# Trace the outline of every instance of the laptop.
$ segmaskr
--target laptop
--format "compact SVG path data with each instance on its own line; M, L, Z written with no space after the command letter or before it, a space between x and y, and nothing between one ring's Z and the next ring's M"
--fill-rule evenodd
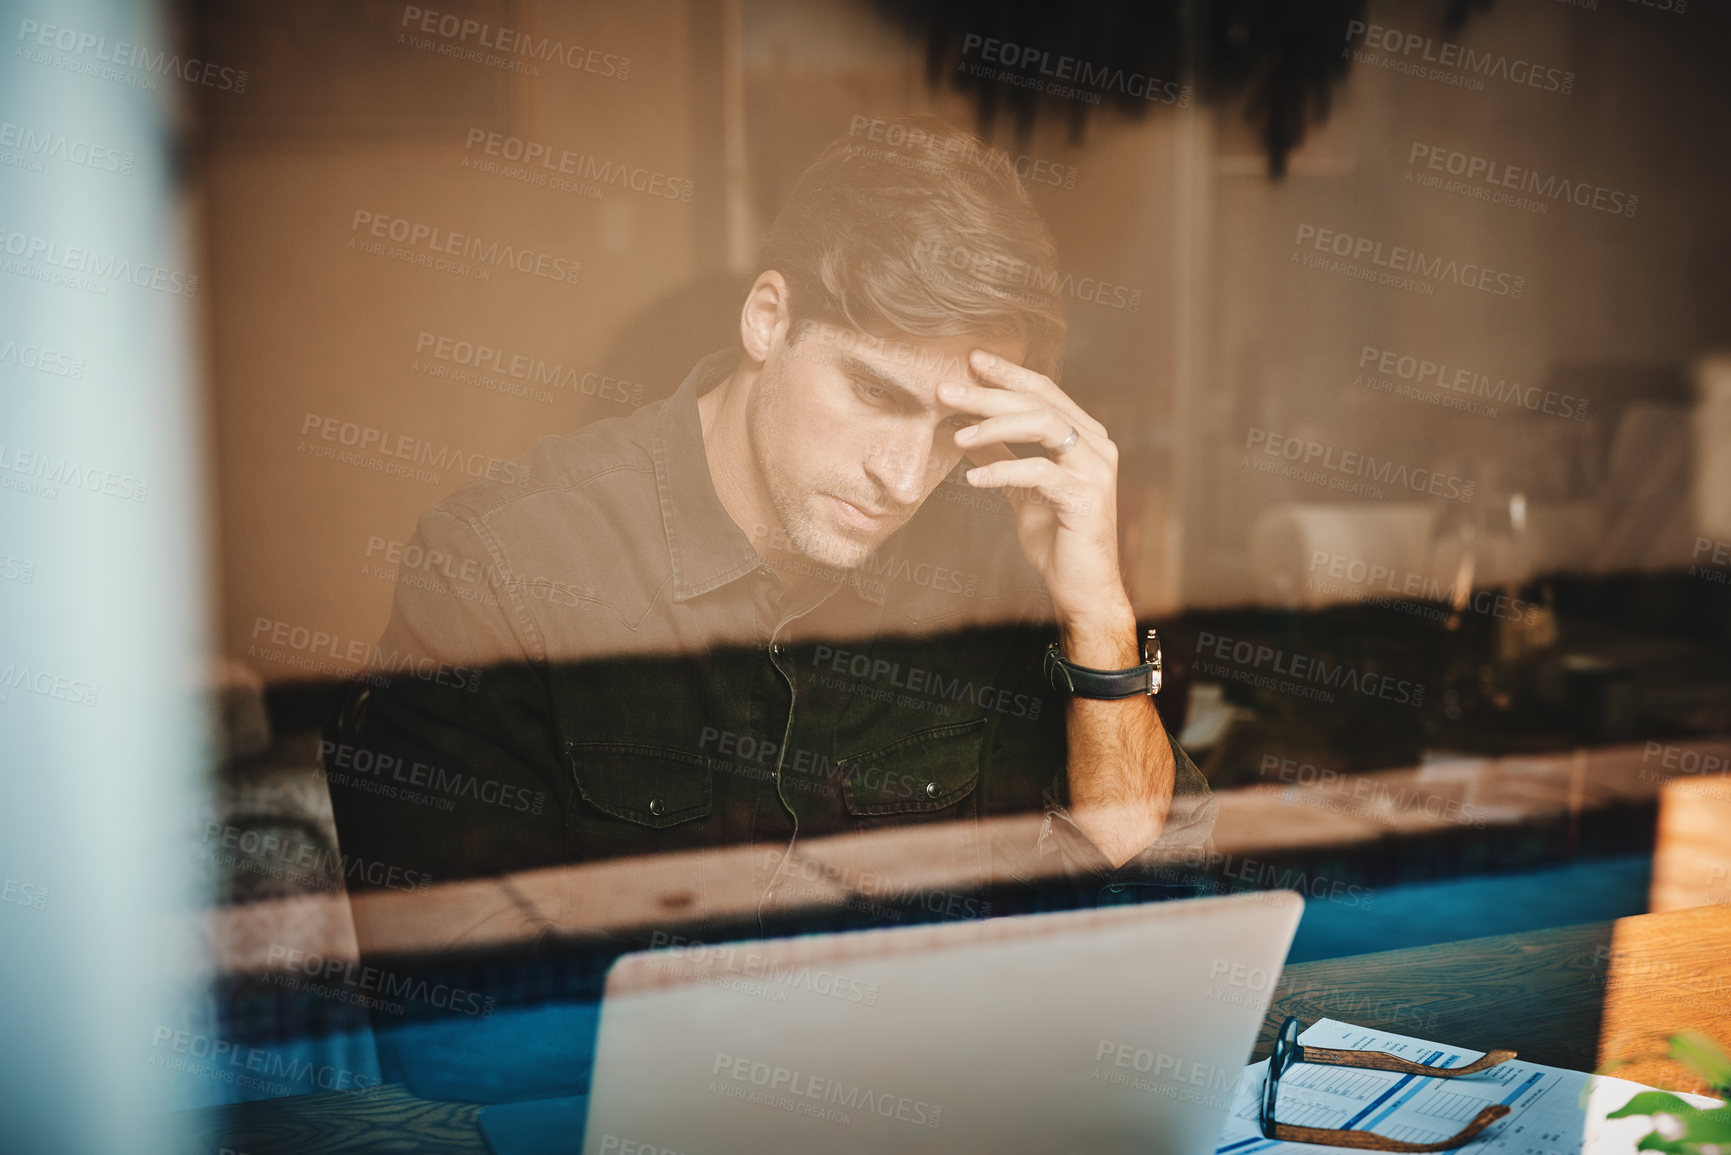
M718 1155L773 1152L1012 1152L1208 1155L1214 1151L1304 905L1296 893L1273 891L1218 898L717 945L693 944L623 956L608 973L581 1148L585 1155Z

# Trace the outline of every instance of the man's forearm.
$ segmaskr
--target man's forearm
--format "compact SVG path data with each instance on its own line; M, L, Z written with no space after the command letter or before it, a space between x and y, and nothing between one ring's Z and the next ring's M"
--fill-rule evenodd
M1069 803L1073 820L1116 868L1158 839L1170 809L1176 768L1168 739L1152 698L1140 694L1128 699L1100 700L1071 697L1066 704ZM1124 669L1140 663L1133 612L1127 606L1092 621L1067 623L1061 627L1061 647L1070 662L1099 669Z

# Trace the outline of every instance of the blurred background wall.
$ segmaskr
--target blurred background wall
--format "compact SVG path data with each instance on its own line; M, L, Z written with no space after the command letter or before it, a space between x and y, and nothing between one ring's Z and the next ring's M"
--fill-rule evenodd
M1445 592L1546 574L1686 566L1699 533L1693 410L1698 363L1727 342L1724 98L1713 77L1724 16L1706 5L1680 13L1630 1L1482 5L1450 32L1440 5L1378 3L1302 27L1312 57L1337 59L1325 115L1280 162L1275 179L1254 82L1141 109L1049 99L1028 120L999 107L985 123L967 30L992 31L1005 15L940 7L921 20L847 0L542 4L502 1L431 10L402 4L212 5L193 21L211 56L250 67L245 97L211 96L200 139L225 650L276 682L352 668L340 655L383 628L399 555L419 511L545 433L561 433L670 393L695 357L728 341L753 243L806 163L859 119L927 109L989 132L1017 161L1058 236L1066 270L1131 290L1106 303L1072 298L1065 385L1107 423L1124 450L1126 560L1144 612L1251 603L1317 604L1365 595L1348 577L1318 583L1318 554L1377 564ZM430 245L452 232L562 261L576 283L492 265L441 270ZM454 17L583 46L582 67L475 48L486 34L448 35ZM1273 37L1270 11L1252 5L1203 7L1195 36L1252 42ZM1456 83L1405 73L1450 42L1494 63ZM393 474L377 445L403 437L450 466ZM1352 451L1373 457L1384 483L1326 467ZM1361 280L1400 272L1400 248L1440 275ZM343 425L373 443L344 461L341 439ZM259 646L283 622L308 644Z

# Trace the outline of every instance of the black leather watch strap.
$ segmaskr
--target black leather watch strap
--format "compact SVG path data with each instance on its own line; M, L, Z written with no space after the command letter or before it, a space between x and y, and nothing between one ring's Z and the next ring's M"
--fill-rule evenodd
M1160 646L1156 629L1148 629L1144 641L1144 662L1140 665L1120 670L1102 670L1078 665L1065 659L1057 643L1053 643L1046 652L1043 665L1045 676L1049 684L1059 692L1090 699L1113 700L1133 697L1140 694L1156 695L1162 682Z

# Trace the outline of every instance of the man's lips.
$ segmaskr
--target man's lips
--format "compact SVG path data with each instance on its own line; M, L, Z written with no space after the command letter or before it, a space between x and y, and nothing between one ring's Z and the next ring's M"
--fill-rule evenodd
M893 511L880 511L868 506L862 506L833 495L826 495L836 506L844 520L864 529L877 529L896 520L898 515Z

